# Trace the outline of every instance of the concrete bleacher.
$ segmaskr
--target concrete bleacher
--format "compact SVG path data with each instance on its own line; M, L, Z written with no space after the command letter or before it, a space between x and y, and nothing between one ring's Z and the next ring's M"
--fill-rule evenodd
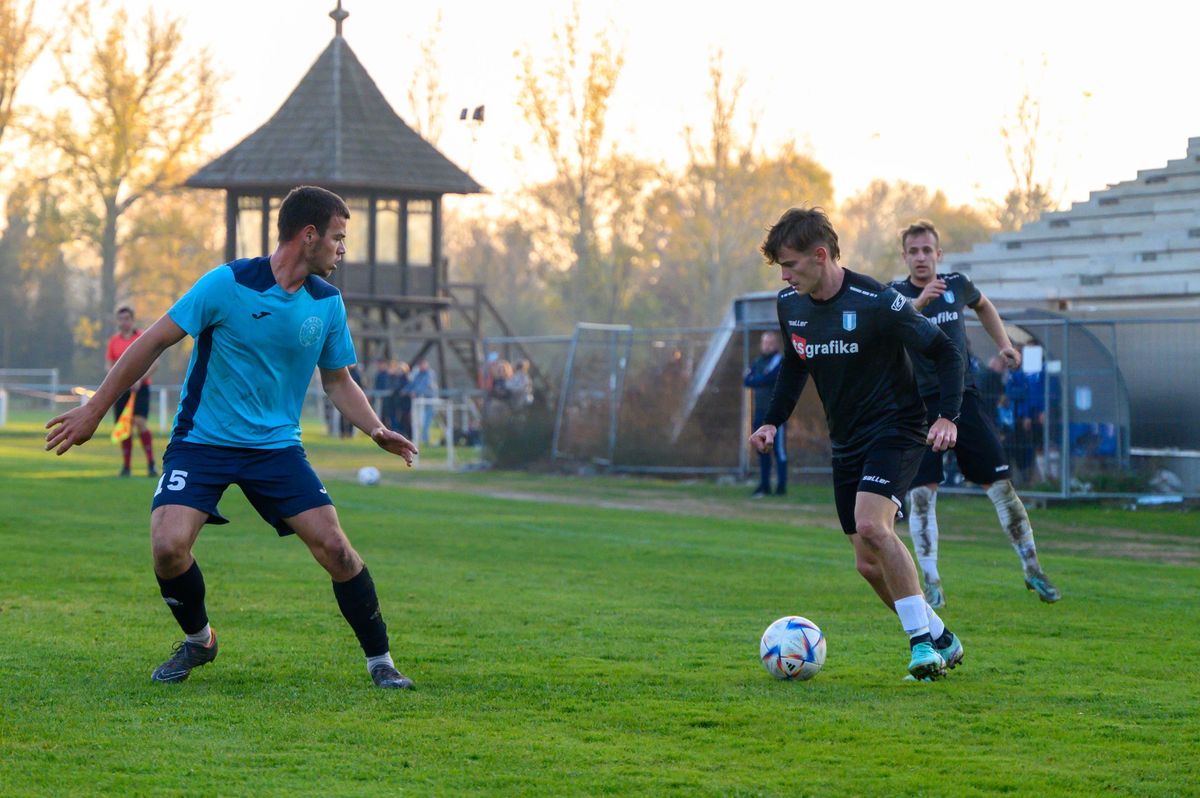
M1048 213L1014 233L1002 233L964 253L949 253L944 258L942 270L966 272L1001 307L1034 306L1067 311L1079 303L1106 305L1118 300L1157 298L1175 300L1189 298L1200 307L1200 137L1189 139L1187 157L1169 161L1165 167L1139 171L1135 179L1113 184L1062 211Z

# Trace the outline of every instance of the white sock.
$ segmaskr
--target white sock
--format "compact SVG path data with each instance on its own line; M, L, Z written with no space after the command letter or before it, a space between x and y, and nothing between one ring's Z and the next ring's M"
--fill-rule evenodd
M376 666L382 663L385 663L391 667L396 668L389 652L384 652L384 654L372 657L368 657L366 661L367 667L369 673Z
M918 561L926 582L933 584L940 584L940 576L937 565L937 558L936 557L919 557Z
M898 616L906 633L911 638L930 633L930 628L926 602L922 594L918 594L897 600L894 605Z
M213 634L210 625L206 624L202 629L195 633L185 635L187 642L196 645L207 647L211 645Z
M944 634L946 627L944 623L932 608L926 603L926 610L929 621L929 630L930 634L935 641Z
M941 582L937 567L938 547L938 529L936 513L937 491L924 486L910 490L908 497L910 509L909 524L909 532L917 559L927 582Z
M1023 569L1026 575L1041 573L1041 569L1037 556L1031 525L1025 508L1009 480L1002 480L992 485L986 492L994 505L1002 527L1021 561Z

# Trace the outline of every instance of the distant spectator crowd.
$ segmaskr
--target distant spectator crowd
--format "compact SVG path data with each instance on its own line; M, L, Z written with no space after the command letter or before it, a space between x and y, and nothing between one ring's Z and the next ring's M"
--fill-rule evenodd
M1010 462L1028 481L1039 482L1046 478L1044 440L1047 417L1047 388L1053 395L1058 389L1057 382L1052 380L1048 387L1045 369L1028 372L1022 369L1008 370L1000 356L992 356L984 368L975 360L971 365L976 371L976 384L987 408L992 409L992 417ZM1051 406L1057 400L1052 395Z

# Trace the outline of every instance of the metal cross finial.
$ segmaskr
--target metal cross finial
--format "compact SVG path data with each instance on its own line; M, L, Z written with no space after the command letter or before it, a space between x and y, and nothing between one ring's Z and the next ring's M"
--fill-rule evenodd
M329 15L335 22L336 29L335 34L338 38L342 36L342 25L344 20L349 16L349 12L345 11L342 7L342 0L338 0L336 9L330 12Z

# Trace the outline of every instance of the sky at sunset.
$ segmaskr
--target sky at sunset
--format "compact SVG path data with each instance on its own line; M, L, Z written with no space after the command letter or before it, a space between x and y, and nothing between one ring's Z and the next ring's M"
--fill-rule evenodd
M1026 90L1042 103L1041 173L1063 202L1085 198L1088 192L1185 155L1188 136L1200 136L1200 105L1191 86L1200 70L1200 49L1193 41L1200 11L1190 4L1143 2L1110 13L1108 4L1043 2L905 4L877 2L668 2L664 0L582 2L583 25L590 32L609 23L626 57L609 120L611 135L624 150L678 167L687 157L681 132L688 124L703 132L707 123L708 59L721 47L728 71L746 79L738 123L744 131L757 118L759 144L769 149L792 138L832 172L839 202L876 177L906 180L944 190L955 203L1000 198L1012 183L999 130ZM513 157L519 146L528 154L530 135L516 105L518 50L548 53L549 34L569 14L569 3L535 0L526 2L345 0L347 41L401 117L408 117L407 90L419 48L441 10L440 70L447 101L441 150L498 194L548 175L545 162ZM335 33L328 14L337 0L215 0L156 2L153 7L185 18L190 47L207 47L228 79L224 89L225 111L209 143L214 155L225 150L270 118ZM54 66L47 57L17 99L34 105L44 99ZM459 107L487 104L487 122L474 134L456 119ZM40 22L51 27L63 4L60 0L38 0ZM135 19L151 4L150 0L126 0Z

